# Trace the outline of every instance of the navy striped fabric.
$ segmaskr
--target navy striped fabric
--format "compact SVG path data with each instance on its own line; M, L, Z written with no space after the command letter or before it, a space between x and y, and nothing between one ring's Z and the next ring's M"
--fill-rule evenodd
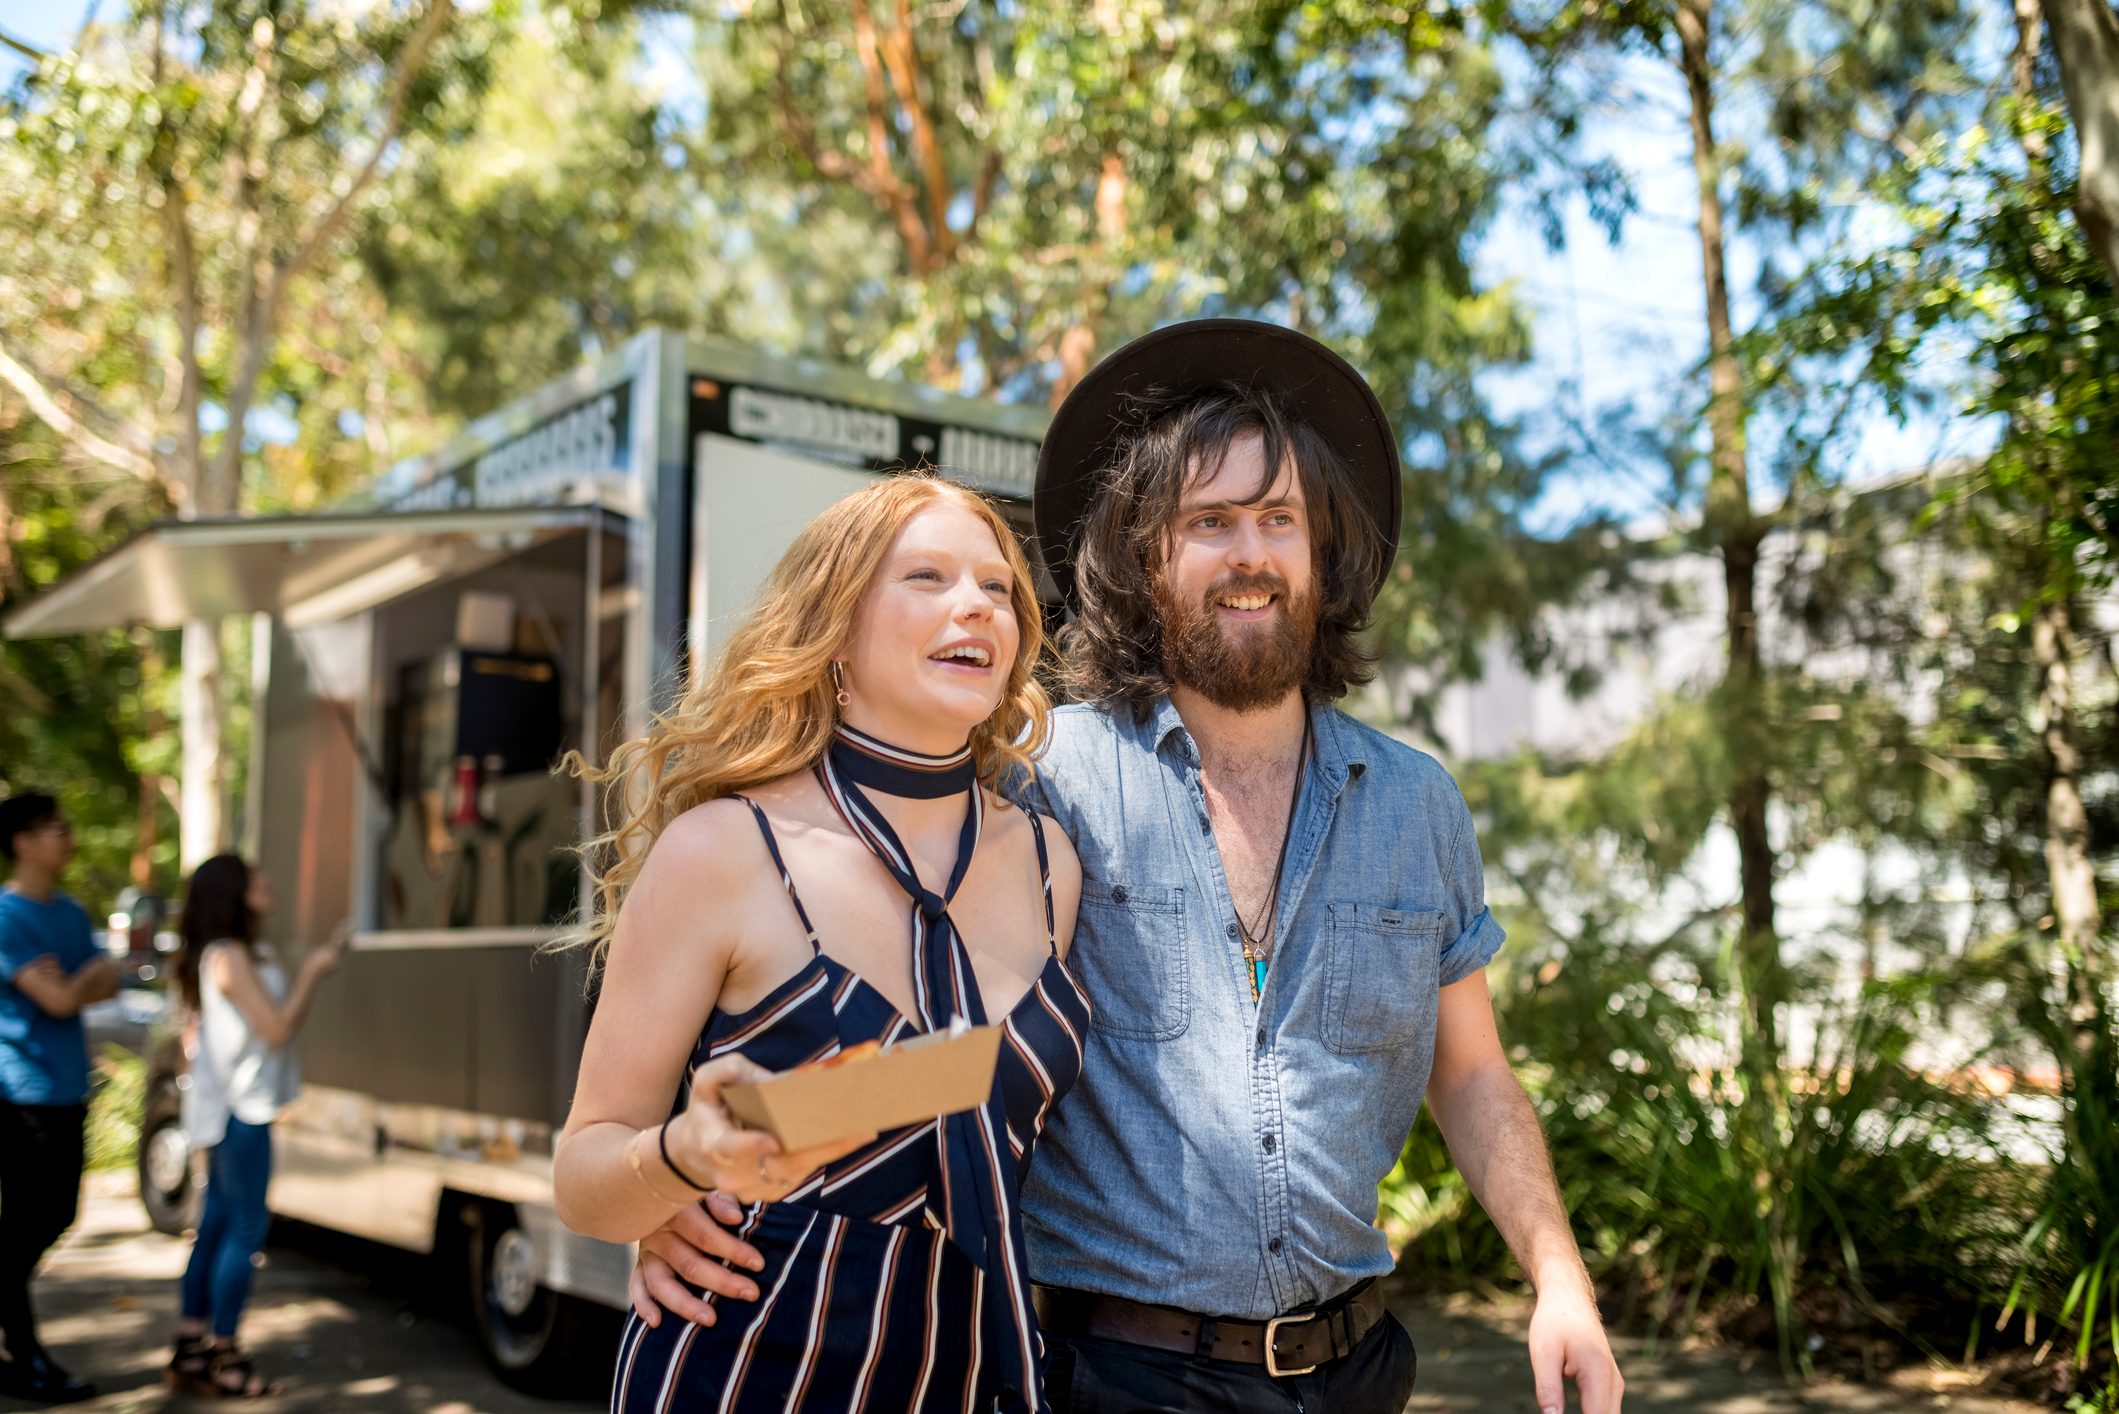
M778 1203L748 1207L740 1231L765 1258L757 1303L716 1302L712 1328L666 1317L658 1329L628 1316L610 1406L620 1414L689 1414L693 1411L1045 1411L1039 1339L1031 1313L1017 1198L1029 1158L1054 1103L1080 1074L1089 1003L1054 949L1034 986L1007 1016L992 1097L978 1110L893 1131L828 1167ZM876 989L822 950L762 809L747 799L813 950L812 963L744 1014L714 1013L693 1054L691 1067L735 1050L777 1072L870 1040L892 1041L949 1024L955 1014L980 1025L988 1019L968 957L945 908L975 848L984 803L974 790L957 871L945 893L914 892L917 1016L904 1017ZM848 782L820 769L834 803L904 884L910 864L882 816ZM1049 935L1053 915L1043 824L1032 814ZM689 1073L672 1111L683 1108Z

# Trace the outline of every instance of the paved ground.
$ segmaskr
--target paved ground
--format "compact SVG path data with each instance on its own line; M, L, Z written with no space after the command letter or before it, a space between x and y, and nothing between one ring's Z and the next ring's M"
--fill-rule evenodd
M585 1414L601 1407L590 1400L539 1400L509 1392L487 1374L449 1298L454 1280L388 1251L300 1229L277 1231L244 1334L269 1372L290 1383L287 1396L247 1408L322 1414ZM149 1231L125 1174L92 1177L81 1221L48 1262L36 1288L47 1340L72 1367L98 1380L106 1392L83 1409L112 1414L177 1405L158 1383L187 1244ZM1951 1414L2035 1414L2036 1406L1967 1395L1946 1371L1887 1387L1812 1386L1800 1398L1783 1388L1770 1359L1749 1364L1727 1352L1665 1355L1651 1364L1630 1344L1620 1354L1630 1383L1627 1414L1794 1414L1798 1411L1947 1411ZM1422 1389L1409 1410L1508 1414L1534 1409L1521 1353L1520 1311L1467 1303L1433 1304L1409 1298L1397 1303L1422 1352ZM0 1414L28 1407L0 1398Z

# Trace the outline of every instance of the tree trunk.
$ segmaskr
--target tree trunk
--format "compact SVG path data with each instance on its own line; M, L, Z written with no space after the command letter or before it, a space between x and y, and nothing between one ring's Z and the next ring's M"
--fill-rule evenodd
M2076 210L2090 245L2115 282L2119 282L2119 16L2115 16L2109 0L2041 0L2079 149L2079 173Z
M217 620L192 620L183 626L180 695L181 753L179 853L181 867L186 873L225 847L227 840L226 782L222 700L222 654Z
M1773 891L1775 862L1768 830L1770 786L1760 758L1766 742L1758 724L1761 677L1756 612L1756 572L1761 534L1750 500L1741 373L1735 353L1726 273L1719 163L1713 135L1714 76L1709 53L1713 0L1682 0L1677 15L1682 70L1689 91L1709 348L1710 396L1707 415L1711 446L1705 526L1724 563L1727 651L1724 697L1732 728L1733 781L1730 808L1739 851L1742 912L1739 957L1756 1043L1772 1065L1779 1055L1775 1009L1782 993Z
M227 798L228 774L223 730L223 667L219 619L196 619L183 624L179 670L181 735L179 863L185 874L226 847L229 840ZM234 451L234 466L224 474L211 463L200 464L187 514L230 515L236 511L236 479L240 474L241 425L232 422L224 434Z
M2079 785L2083 766L2073 688L2074 637L2067 599L2057 597L2041 606L2033 623L2033 651L2040 678L2041 731L2048 767L2045 849L2054 926L2071 977L2070 1018L2079 1060L2092 1049L2101 1013L2099 998L2106 971L2101 954L2102 921L2095 868L2089 849L2089 824Z
M2098 876L2089 856L2089 812L2083 808L2081 725L2075 713L2075 622L2065 586L2040 607L2029 632L2038 674L2038 714L2049 774L2045 788L2045 861L2055 931L2071 977L2068 1009L2079 1052L2092 1049L2100 1021L2097 992L2109 980L2099 936L2104 920L2098 901ZM2015 0L2015 50L2010 82L2019 107L2035 101L2041 0ZM2083 49L2094 49L2099 41L2078 33L2101 28L2069 0L2044 0L2045 18L2065 75L2069 67L2064 32L2075 37L2077 70L2083 69ZM2032 181L2045 189L2051 188L2051 157L2042 131L2019 119L2016 131ZM2076 110L2083 157L2080 201L2088 201L2090 142L2070 80L2067 105ZM2105 86L2107 99L2119 105L2119 47L2108 47ZM2066 469L2049 464L2044 472L2052 486L2066 482ZM2119 28L2100 0L2103 31ZM2111 266L2110 228L2101 254ZM2119 152L2107 147L2108 157L2119 162ZM2046 543L2048 528L2042 528L2037 543ZM2048 496L2047 507L2058 504L2061 496Z
M1050 392L1049 407L1055 411L1093 366L1096 348L1095 330L1086 322L1078 322L1064 330L1059 343L1060 375Z
M135 841L130 862L129 879L134 886L144 888L152 884L153 852L159 838L159 812L162 800L163 777L149 770L139 776ZM143 630L132 635L138 652L142 696L145 703L143 727L146 738L150 741L161 739L169 724L155 703L153 685L161 679L166 667L151 635Z
M1096 362L1099 322L1108 305L1109 290L1116 281L1126 237L1130 176L1122 154L1108 150L1101 163L1093 199L1096 229L1097 260L1088 267L1103 277L1092 293L1086 291L1081 313L1073 325L1063 332L1058 347L1060 374L1050 394L1049 406L1055 411Z

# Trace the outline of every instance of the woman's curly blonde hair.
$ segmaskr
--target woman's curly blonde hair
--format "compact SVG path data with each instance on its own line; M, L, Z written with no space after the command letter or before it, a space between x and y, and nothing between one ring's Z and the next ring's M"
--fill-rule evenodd
M606 789L604 819L622 822L579 846L595 886L592 915L562 938L559 945L588 947L600 965L625 897L656 840L671 821L697 805L808 769L823 757L838 719L829 663L852 635L858 611L898 533L919 511L953 501L989 525L1008 563L1020 642L999 706L969 736L979 780L994 789L1003 777L1027 776L1050 731L1050 701L1035 677L1045 642L1031 569L1018 540L994 507L974 492L926 472L893 475L836 502L805 526L769 575L750 614L731 636L705 676L643 735L619 745L601 769L570 752L563 765Z

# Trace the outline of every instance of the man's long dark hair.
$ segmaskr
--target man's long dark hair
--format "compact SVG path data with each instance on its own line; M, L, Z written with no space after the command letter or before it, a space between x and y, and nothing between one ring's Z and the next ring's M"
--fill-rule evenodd
M196 1011L200 1000L199 970L204 951L214 941L232 940L248 944L255 941L256 919L247 901L252 869L238 854L221 854L201 863L193 874L185 898L179 931L182 943L172 968L184 1003Z
M1293 465L1303 491L1315 573L1316 633L1301 688L1310 701L1333 701L1373 678L1375 658L1358 640L1368 621L1385 543L1395 543L1395 525L1380 537L1348 467L1313 426L1291 416L1264 390L1227 385L1181 398L1153 394L1138 404L1139 430L1120 443L1081 527L1073 552L1077 592L1076 617L1061 631L1063 685L1071 696L1144 717L1154 701L1170 690L1156 588L1164 567L1166 539L1186 492L1215 476L1232 445L1249 435L1260 437L1267 475L1248 500L1263 500L1285 466Z

